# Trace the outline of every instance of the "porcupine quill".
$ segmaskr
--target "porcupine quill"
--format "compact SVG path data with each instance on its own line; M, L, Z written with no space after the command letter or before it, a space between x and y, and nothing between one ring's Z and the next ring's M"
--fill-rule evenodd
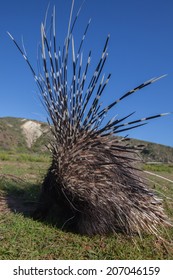
M82 39L76 53L75 42L73 33L81 8L72 22L74 1L71 6L67 33L62 50L57 45L55 17L55 6L52 15L49 41L46 31L46 24L41 23L41 51L43 70L37 75L26 54L18 44L10 33L8 33L27 63L35 79L41 94L42 102L48 113L50 130L53 136L50 142L52 157L52 163L44 180L38 206L33 216L39 218L45 218L51 209L56 205L56 214L62 228L69 229L81 234L93 235L120 232L129 235L136 233L140 235L144 232L159 234L158 228L172 225L164 212L162 201L147 185L144 173L135 166L138 159L138 148L126 145L126 138L117 137L118 133L126 131L144 125L145 121L163 116L170 113L156 115L123 123L133 113L120 119L114 118L109 120L103 126L103 120L107 120L105 115L121 101L129 96L163 77L152 78L129 91L106 107L101 106L100 99L110 79L110 73L106 78L102 73L108 55L107 51L109 39L108 35L99 61L91 78L87 80L87 76L91 58L91 51L89 52L86 63L84 62L82 49L90 22L86 26ZM69 60L73 68L69 70ZM71 74L71 83L67 82Z

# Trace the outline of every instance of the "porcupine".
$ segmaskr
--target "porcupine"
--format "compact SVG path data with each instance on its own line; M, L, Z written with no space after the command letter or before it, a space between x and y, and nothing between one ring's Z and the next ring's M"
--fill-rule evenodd
M50 142L52 157L52 163L43 182L39 205L35 212L35 217L45 218L52 207L56 205L56 215L63 228L67 228L79 233L89 235L121 232L128 235L145 232L157 234L159 226L166 226L171 224L164 211L162 201L147 185L143 172L135 166L138 159L138 148L126 144L127 137L116 137L120 133L144 125L145 121L162 116L167 114L156 115L124 123L124 121L134 113L119 119L116 117L105 122L107 113L124 99L161 78L161 77L154 78L139 85L105 107L100 103L100 99L110 78L110 74L106 77L101 74L108 55L107 51L109 35L106 40L100 59L90 80L87 83L87 76L91 58L91 50L89 53L86 62L84 63L82 48L90 22L86 26L82 39L76 52L73 33L81 8L72 22L74 1L72 0L67 34L63 48L57 48L55 24L55 8L53 9L49 41L46 31L46 24L41 23L41 50L43 70L36 74L25 52L20 47L10 33L8 33L28 64L30 68L41 93L42 101L49 115L49 125L53 138ZM71 80L68 78L71 73Z

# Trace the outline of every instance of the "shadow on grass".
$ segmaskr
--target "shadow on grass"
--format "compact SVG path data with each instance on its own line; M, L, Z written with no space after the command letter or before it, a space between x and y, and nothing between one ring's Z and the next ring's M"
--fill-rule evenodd
M68 219L68 215L67 211L63 212L55 205L52 205L50 210L43 216L39 216L35 215L37 209L39 205L39 199L41 191L41 184L36 184L28 183L24 181L19 179L5 178L0 178L0 212L3 213L9 212L18 213L22 214L25 217L30 218L34 220L39 221L47 225L55 226L60 229L66 232L75 232L74 227L66 228L65 229L64 225Z
M0 212L4 214L6 210L15 213L20 213L25 217L29 218L33 220L39 221L43 224L49 226L53 226L60 230L64 232L78 233L73 226L67 227L63 226L68 222L68 212L63 210L57 209L55 205L52 205L51 209L48 214L43 217L34 218L33 215L39 204L39 200L41 189L41 184L36 184L28 183L24 181L17 181L6 179L0 179ZM172 238L173 230L171 229L162 237L169 242L164 243L164 239L156 239L152 237L146 235L143 243L139 243L139 247L138 249L145 253L144 260L149 253L150 259L154 259L154 255L152 255L151 247L152 245L154 249L156 254L156 258L167 259L173 259L173 254L172 245ZM118 235L123 245L124 240L131 240L129 236L124 239L124 235ZM138 236L134 235L132 239L138 245ZM111 239L107 239L111 241L112 243ZM113 238L115 238L115 234Z
M13 179L9 178L2 178L0 181L0 188L1 192L0 199L0 208L1 212L6 212L10 211L16 213L20 213L24 216L28 217L32 217L34 211L37 206L41 185L37 184L28 183L22 180Z

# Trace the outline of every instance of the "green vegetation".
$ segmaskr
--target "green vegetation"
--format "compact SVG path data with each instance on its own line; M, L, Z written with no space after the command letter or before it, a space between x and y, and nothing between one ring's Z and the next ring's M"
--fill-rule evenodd
M18 154L10 152L9 153L5 152L0 152L0 160L3 161L11 161L16 162L14 161L21 162L48 162L50 161L50 157L49 154L27 153L18 153Z
M106 236L96 236L92 237L82 236L68 232L66 232L47 221L41 222L32 220L31 214L37 203L42 181L50 163L50 159L48 155L30 154L5 153L0 153L0 235L0 259L95 259L173 259L173 246L159 239L155 236L148 235L144 235L141 240L137 235L131 239L121 234ZM156 192L164 194L164 206L169 216L173 218L173 184L151 175L147 176L151 185L155 188ZM164 173L164 176L168 175L171 180L173 180L173 167L170 165L144 165L145 170L159 171L160 176ZM173 227L162 233L163 238L171 242L173 235Z
M144 170L149 171L163 172L167 172L168 173L173 174L173 165L167 164L145 164L143 167Z
M24 134L22 132L21 126L26 120L15 118L0 118L0 224L0 259L173 259L173 246L159 239L155 236L148 235L144 235L141 240L137 235L131 239L119 234L108 236L100 236L88 237L66 232L52 224L50 220L42 222L32 220L32 213L37 204L41 187L41 183L49 167L51 159L50 154L46 152L45 145L47 142L46 137L50 137L46 134L47 128L47 124L40 123L45 134L40 136L33 144L31 148L28 148ZM143 169L162 176L173 181L173 148L146 142L135 140L130 140L131 145L137 145L144 144L145 148L142 155L145 162L163 162L160 164L145 164ZM164 207L169 216L173 219L173 184L155 176L146 174L149 183L164 200ZM162 233L162 236L170 243L173 238L173 227Z
M22 119L6 117L8 118L0 118L0 132L1 130L0 137L0 148L3 150L9 150L9 148L12 150L17 150L22 152L27 151L26 147L26 143L23 133L22 135L21 124L21 120Z
M10 214L5 218L0 216L2 225L1 228L1 242L0 253L1 259L65 259L81 259L85 260L90 259L147 259L172 259L172 254L168 245L167 246L153 237L146 237L143 241L135 237L133 241L120 235L105 237L96 236L91 238L84 236L83 237L70 233L64 232L48 225L33 221L29 218L24 217L20 214L16 214L14 219L14 214Z

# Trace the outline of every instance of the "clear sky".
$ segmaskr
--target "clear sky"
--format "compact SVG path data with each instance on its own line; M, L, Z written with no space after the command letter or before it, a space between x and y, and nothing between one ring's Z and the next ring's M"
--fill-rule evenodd
M119 118L135 111L133 118L140 118L160 113L173 112L173 0L86 0L81 13L79 19L75 33L76 38L81 35L90 17L92 20L84 48L84 55L87 54L89 49L92 49L92 55L91 70L96 63L101 53L104 42L108 33L111 35L109 46L109 55L104 72L107 73L112 73L111 79L105 91L103 101L107 104L116 99L129 90L143 82L158 75L168 74L166 77L136 93L132 96L118 104L111 112L111 116L118 114ZM0 3L0 117L10 116L17 117L28 118L45 121L47 116L38 98L38 90L34 80L24 60L6 33L7 30L12 34L19 43L23 40L29 58L35 68L37 68L37 48L40 41L40 24L44 17L48 3L50 2L50 10L55 3L57 14L57 39L58 43L62 44L62 34L66 33L71 0L2 0ZM129 131L129 137L131 137L173 146L173 114L162 118L150 121L146 126ZM75 12L83 0L75 0Z

